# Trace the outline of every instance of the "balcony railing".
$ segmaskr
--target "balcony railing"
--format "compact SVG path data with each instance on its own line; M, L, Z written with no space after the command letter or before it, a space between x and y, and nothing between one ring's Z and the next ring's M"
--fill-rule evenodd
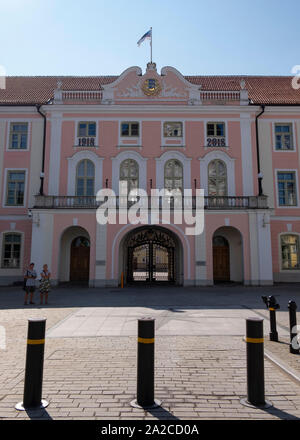
M212 210L221 210L264 209L268 208L267 203L267 196L204 196L204 208ZM97 209L103 202L97 201L95 196L47 196L36 195L34 208L39 209ZM172 198L166 197L164 201L162 197L157 196L151 197L150 196L141 201L148 209L152 208L161 209L165 206L169 205L172 210L181 209L181 205L195 209L196 207L196 197L194 196L189 197L185 196L182 197L182 202L178 197L176 201ZM120 198L116 195L116 200L111 203L111 207L120 207ZM127 209L137 202L140 198L131 200L127 200ZM124 206L124 199L123 201L123 208Z

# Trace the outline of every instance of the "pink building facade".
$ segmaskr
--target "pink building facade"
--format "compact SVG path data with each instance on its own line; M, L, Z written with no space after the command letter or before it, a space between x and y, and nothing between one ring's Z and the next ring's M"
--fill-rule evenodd
M32 260L39 272L45 263L49 265L54 283L86 283L91 287L152 283L199 286L231 281L251 285L263 285L275 282L300 282L300 153L300 90L293 88L290 77L184 76L173 67L165 67L158 73L155 63L149 63L144 73L139 67L130 67L119 76L103 77L7 77L6 90L0 90L0 245L1 253L0 284L7 285L20 281L27 266ZM95 215L101 203L96 196L99 189L112 189L119 197L119 189L125 182L129 190L144 189L149 196L152 189L186 190L193 207L197 189L204 189L204 228L201 234L189 235L185 229L191 225L173 221L174 207L171 200L171 223L152 224L150 217L146 224L118 223L99 224ZM128 206L132 207L137 199L134 195L128 198Z

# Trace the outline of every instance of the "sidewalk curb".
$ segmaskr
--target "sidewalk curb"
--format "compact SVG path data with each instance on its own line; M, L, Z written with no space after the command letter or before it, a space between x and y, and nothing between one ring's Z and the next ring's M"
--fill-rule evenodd
M297 371L292 368L288 366L280 359L266 350L264 350L264 356L273 363L275 364L286 373L292 377L292 378L300 383L300 376Z

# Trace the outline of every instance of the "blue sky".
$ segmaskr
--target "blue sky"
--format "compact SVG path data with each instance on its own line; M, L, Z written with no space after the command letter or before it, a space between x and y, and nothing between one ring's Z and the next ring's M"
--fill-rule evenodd
M137 40L152 26L153 30L153 59L157 64L159 70L164 66L169 65L175 67L185 75L203 75L234 74L289 75L293 66L300 63L300 27L299 23L300 11L300 0L294 0L147 0L0 0L0 65L4 66L7 75L117 75L130 66L136 65L145 68L150 56L149 39L138 48Z

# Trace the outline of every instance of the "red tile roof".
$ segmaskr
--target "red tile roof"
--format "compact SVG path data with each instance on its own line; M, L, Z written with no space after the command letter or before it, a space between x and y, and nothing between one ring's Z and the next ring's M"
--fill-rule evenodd
M245 81L245 87L248 91L250 100L255 104L296 104L300 105L300 89L296 90L292 87L292 76L246 76L186 76L185 78L192 83L202 85L202 90L232 90L230 91L240 90L240 83L243 78Z
M0 104L43 104L53 97L54 90L57 86L57 81L62 80L62 90L100 90L102 85L110 83L117 79L119 76L93 76L89 77L65 76L61 77L57 76L34 76L30 77L6 77L6 89L0 89ZM288 76L244 76L239 75L235 76L185 76L186 79L193 84L197 84L202 86L201 90L225 91L229 90L231 91L240 90L240 81L244 78L249 95L249 99L255 104L295 104L300 105L300 89L296 90L292 88L292 77Z

